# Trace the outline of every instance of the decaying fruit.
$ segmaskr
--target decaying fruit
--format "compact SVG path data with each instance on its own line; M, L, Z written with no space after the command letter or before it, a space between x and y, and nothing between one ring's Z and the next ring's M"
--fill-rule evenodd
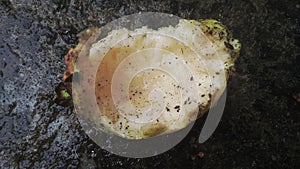
M111 31L107 36L99 40L100 30L96 28L86 30L79 35L80 40L75 49L71 49L65 57L68 68L64 75L64 82L75 72L79 72L81 80L81 90L73 91L73 99L75 103L85 102L90 103L87 107L97 107L96 111L82 112L78 114L101 128L125 138L140 139L177 131L187 126L190 122L203 115L207 110L221 95L225 89L230 70L234 66L234 62L238 57L241 45L222 24L215 20L204 20L198 21L181 19L176 26L162 27L156 30L144 27L133 30L123 28ZM83 89L93 88L90 93ZM80 58L80 66L77 62Z

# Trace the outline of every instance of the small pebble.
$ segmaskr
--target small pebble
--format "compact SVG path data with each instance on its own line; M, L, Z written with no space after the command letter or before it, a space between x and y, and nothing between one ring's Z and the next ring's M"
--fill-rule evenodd
M205 153L200 151L198 154L197 154L199 158L204 158L205 157Z
M297 94L296 94L293 96L296 101L299 102L300 102L300 93L299 93Z
M20 78L23 78L24 76L23 72L22 74L21 72L19 75Z

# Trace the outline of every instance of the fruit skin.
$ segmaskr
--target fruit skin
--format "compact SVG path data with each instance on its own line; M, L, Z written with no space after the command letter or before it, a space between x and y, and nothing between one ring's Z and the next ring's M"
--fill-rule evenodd
M225 51L227 49L228 52L230 53L232 64L231 66L233 66L234 62L238 57L240 52L241 47L241 43L236 39L233 39L232 35L225 25L216 20L210 19L206 19L208 20L200 20L200 25L199 25L204 33L209 37L211 41L219 46L223 46Z
M73 106L72 97L72 77L73 73L78 72L80 71L76 68L76 61L80 53L85 45L88 45L89 41L89 40L93 40L92 36L97 37L100 33L100 32L99 28L93 27L95 28L90 28L83 31L78 34L79 42L75 48L71 48L68 52L64 57L65 63L67 67L67 69L64 73L62 80L59 84L55 89L56 96L54 100L58 105L66 107Z

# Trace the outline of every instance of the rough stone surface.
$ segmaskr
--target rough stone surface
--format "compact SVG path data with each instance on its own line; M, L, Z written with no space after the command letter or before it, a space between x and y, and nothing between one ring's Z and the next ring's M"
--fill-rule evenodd
M164 1L146 0L127 0L123 1L111 0L62 0L39 1L35 0L1 0L0 5L0 163L1 168L136 168L259 168L300 168L300 124L299 120L300 106L296 98L300 92L300 2L284 0L246 0L242 1L216 0L168 0ZM76 34L86 28L93 26L100 26L122 16L145 11L153 11L171 13L187 19L212 18L222 21L243 44L241 55L237 62L236 75L229 81L227 103L223 117L216 131L210 139L203 144L198 144L197 139L205 118L199 119L189 135L179 144L168 152L154 157L142 159L132 159L120 157L111 154L103 150L87 137L71 109L57 106L53 101L55 86L60 82L65 66L63 62L63 56L70 47L74 47L77 42Z

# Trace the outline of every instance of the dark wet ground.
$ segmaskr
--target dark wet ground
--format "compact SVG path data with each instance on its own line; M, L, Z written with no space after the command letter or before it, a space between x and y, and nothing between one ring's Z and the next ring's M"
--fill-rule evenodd
M300 107L295 97L300 91L300 2L294 1L272 0L246 0L240 1L218 0L152 1L138 1L130 0L119 2L115 0L98 1L94 0L77 1L73 0L54 0L45 2L36 0L0 0L0 7L0 168L134 168L267 168L300 168L300 123L299 119ZM60 81L65 68L63 57L70 47L74 47L77 41L76 34L87 27L94 26L100 26L122 16L135 13L141 11L153 11L171 13L184 18L196 19L203 18L214 18L223 22L243 44L241 55L237 62L236 75L230 80L226 106L222 120L213 136L203 144L197 144L199 129L203 124L205 118L198 120L192 131L179 145L167 152L158 156L144 159L131 159L115 156L103 150L87 137L71 109L58 106L52 102L55 87ZM203 159L196 155L200 152L204 153Z

